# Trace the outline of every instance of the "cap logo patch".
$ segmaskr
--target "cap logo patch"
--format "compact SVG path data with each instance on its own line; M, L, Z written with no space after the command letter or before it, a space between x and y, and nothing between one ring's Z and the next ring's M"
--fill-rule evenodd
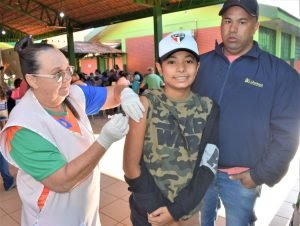
M185 34L183 33L178 33L171 35L171 38L178 44L180 44L185 37Z

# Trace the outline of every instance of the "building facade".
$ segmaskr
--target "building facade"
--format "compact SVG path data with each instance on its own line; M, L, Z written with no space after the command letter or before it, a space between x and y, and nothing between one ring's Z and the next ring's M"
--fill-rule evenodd
M108 26L100 32L89 38L87 41L95 41L108 44L113 43L114 45L118 44L121 50L127 54L117 59L108 59L111 62L105 62L107 59L89 59L90 66L92 61L97 61L101 71L108 69L116 62L121 68L131 72L138 71L142 73L146 73L146 68L154 65L155 54L154 54L153 17L141 19ZM257 40L261 48L283 59L293 66L300 74L300 19L289 14L280 8L266 5L260 5L260 15L259 20L261 25L255 36L255 40ZM199 46L200 53L204 53L213 49L216 41L221 43L220 26L221 18L218 13L222 5L214 5L190 10L167 14L162 15L163 31L164 35L177 30L192 30ZM82 60L81 65L83 72L87 66Z

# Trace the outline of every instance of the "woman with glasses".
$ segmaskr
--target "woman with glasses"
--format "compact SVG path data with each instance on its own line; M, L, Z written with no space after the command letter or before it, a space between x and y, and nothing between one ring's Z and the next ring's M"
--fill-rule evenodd
M115 115L103 127L98 137L95 139L86 113L97 107L103 109L117 106L120 102L125 113L138 122L142 116L143 108L137 95L128 88L118 86L112 87L93 87L70 85L74 67L69 65L68 61L62 53L51 45L43 43L39 44L33 44L30 36L19 41L15 48L19 54L21 69L29 88L19 103L13 110L6 125L0 135L1 152L9 162L19 168L17 179L17 185L22 204L22 213L21 226L101 226L99 216L100 174L98 165L99 161L111 144L125 136L128 131L128 118L120 114Z

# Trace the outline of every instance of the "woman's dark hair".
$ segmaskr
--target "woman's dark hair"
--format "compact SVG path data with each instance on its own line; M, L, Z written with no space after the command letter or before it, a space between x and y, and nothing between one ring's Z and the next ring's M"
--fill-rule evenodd
M128 76L128 72L124 71L119 71L119 77L124 77Z
M48 50L49 49L54 49L54 46L46 43L33 43L32 37L28 36L21 39L15 44L15 48L14 49L19 55L20 64L22 73L24 78L26 74L32 74L37 73L38 70L40 66L38 62L38 60L36 56L40 51Z
M80 72L78 73L80 80L82 80L84 83L86 80L84 73Z
M53 45L45 43L33 43L32 37L31 35L23 38L18 41L15 45L14 49L17 53L18 52L21 69L24 78L26 81L25 75L28 74L33 74L38 72L40 66L38 62L37 54L41 51L43 51L56 48ZM71 111L76 118L79 119L80 117L77 111L70 102L67 98L63 101Z
M113 68L113 69L118 70L119 70L119 68L118 64L115 64Z

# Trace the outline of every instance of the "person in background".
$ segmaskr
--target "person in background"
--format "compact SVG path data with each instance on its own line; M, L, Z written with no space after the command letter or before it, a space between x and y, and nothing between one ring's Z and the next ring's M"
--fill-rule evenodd
M6 108L9 115L10 112L22 96L22 94L23 94L20 86L22 82L22 79L18 78L17 77L14 81L14 89L11 89L4 81L4 88L6 96L5 100L6 102ZM5 73L7 69L8 70L9 70L10 64L6 63L2 66L0 66L0 69L1 73Z
M102 74L102 80L101 78L102 82L102 86L104 86L102 87L109 86L109 79L108 72L106 69Z
M118 79L116 83L118 85L122 85L129 86L130 84L130 79L129 81L130 74L128 72L124 71L119 71L119 74Z
M164 83L162 79L159 75L155 74L155 71L153 67L148 67L147 72L148 70L148 73L144 78L140 86L140 89L160 89L164 84Z
M118 79L117 71L116 71L112 69L109 71L108 78L108 80L107 81L110 86L113 85L115 85Z
M20 78L16 78L14 81L14 87L16 87L12 90L11 97L13 99L16 101L16 105L18 103L22 96L21 97L20 90L20 86L22 82L22 79Z
M68 61L62 52L49 44L43 43L33 43L31 36L22 39L16 43L15 49L19 54L21 69L24 78L28 84L29 88L17 106L12 110L9 119L0 135L0 142L1 152L7 160L18 168L17 182L18 192L22 202L21 225L28 226L36 225L51 226L55 225L72 226L78 225L91 226L100 226L99 214L100 180L99 161L113 142L119 140L128 133L128 117L132 118L138 122L142 116L143 108L138 96L130 89L123 86L107 87L99 87L70 85L74 67L70 66ZM97 107L101 109L114 107L121 104L124 111L128 116L117 114L110 119L103 127L98 137L95 138L87 113Z
M119 64L115 64L113 67L112 71L114 72L115 78L117 81L119 77L118 78L120 69L118 65Z
M84 82L89 86L94 86L94 74L92 72L88 75L86 75L86 78Z
M139 73L137 72L134 73L134 78L132 84L132 86L131 86L133 90L135 93L139 94L140 82L141 77Z
M0 128L1 130L4 126L8 118L7 101L6 94L4 90L5 89L0 86L0 121L1 119L0 124Z
M28 89L28 85L25 79L22 79L19 89L20 98L22 98L25 94Z
M95 77L97 77L101 79L102 77L101 71L99 69L95 69L95 74L94 72Z
M9 171L9 166L7 162L3 157L1 153L0 154L0 171L3 182L3 185L5 190L8 191L14 188L15 186L15 182L14 178ZM6 94L3 88L1 86L0 89L0 128L1 130L4 126L8 118L7 105Z
M257 0L227 0L218 14L222 16L221 27L222 44L216 44L215 49L200 56L201 65L194 83L192 90L197 93L211 98L220 105L220 117L219 140L220 156L217 176L205 195L203 208L201 212L201 226L213 226L217 215L216 211L220 198L224 205L226 216L226 226L242 226L253 225L255 220L254 207L261 185L273 186L280 181L287 171L290 163L294 156L299 144L300 113L300 81L298 73L292 67L282 60L260 49L258 43L252 39L259 26L258 18L259 12Z
M87 86L87 84L81 79L79 74L75 72L72 74L71 84L85 86Z
M4 158L0 152L0 171L3 182L3 186L5 190L5 191L9 191L16 187L16 184L14 178L11 174L9 170L9 166L7 161Z
M129 189L132 193L130 197L131 220L134 226L159 225L190 225L192 221L192 216L200 210L201 200L206 190L213 179L216 171L218 155L216 130L218 109L208 97L201 97L191 92L191 85L194 80L199 64L198 47L190 31L178 31L170 34L159 42L159 61L156 65L160 74L164 76L165 85L163 89L146 90L140 98L146 110L143 119L138 123L130 120L130 130L126 138L124 152L124 161L123 165L126 181L129 185Z
M94 86L102 86L102 78L101 80L102 74L100 78L100 76L95 76L94 81Z

